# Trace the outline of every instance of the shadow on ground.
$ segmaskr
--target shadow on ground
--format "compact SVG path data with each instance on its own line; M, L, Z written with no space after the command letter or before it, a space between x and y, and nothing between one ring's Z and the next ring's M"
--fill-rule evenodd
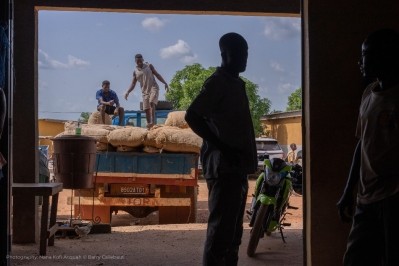
M202 264L203 245L205 238L208 213L207 189L204 181L199 180L199 193L197 209L197 224L181 224L159 225L159 217L157 211L144 218L136 218L124 212L112 215L112 234L89 234L86 238L79 239L66 237L55 240L55 245L47 248L47 256L38 256L39 244L12 245L12 265L36 265L40 266L53 265L95 265L172 266L198 266ZM240 253L240 259L238 265L243 266L298 266L303 265L302 210L302 197L293 195L290 200L290 204L300 208L288 211L293 214L287 216L287 221L293 225L285 230L286 244L282 241L279 233L274 233L269 237L260 240L255 257L251 258L247 257L246 252L250 231L247 218L244 219L244 231ZM57 218L68 220L71 206L66 205L66 197L71 194L66 190L61 197L61 202ZM247 200L247 210L251 201L250 195ZM255 183L252 179L250 185L252 191Z
M54 247L48 247L47 257L38 257L38 248L36 244L24 245L13 245L12 265L141 265L168 265L172 266L201 265L201 261L205 236L206 224L188 224L185 228L169 225L124 226L112 228L112 234L91 234L82 239L56 239ZM272 236L261 239L255 257L251 258L247 257L246 250L250 229L246 226L240 251L239 265L247 266L268 265L289 266L302 265L302 230L290 229L285 231L287 244L283 243L278 233L272 234Z

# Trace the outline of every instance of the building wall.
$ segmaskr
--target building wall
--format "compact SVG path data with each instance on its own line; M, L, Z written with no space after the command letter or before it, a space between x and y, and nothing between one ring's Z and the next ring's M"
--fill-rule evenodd
M55 136L64 131L64 121L55 121L38 119L38 123L38 124L39 145L48 145L49 147L49 155L50 157L53 152L53 144L50 138ZM42 137L46 137L45 139Z
M264 128L264 134L269 137L276 139L279 143L285 153L289 152L289 145L294 142L297 146L297 151L302 150L302 117L288 117L290 118L270 119L262 119L261 122Z

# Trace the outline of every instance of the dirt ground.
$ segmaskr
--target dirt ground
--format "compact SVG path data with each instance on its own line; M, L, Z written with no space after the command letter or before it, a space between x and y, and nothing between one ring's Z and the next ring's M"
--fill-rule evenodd
M47 256L38 256L39 244L12 245L12 253L11 257L12 265L125 265L168 265L172 266L189 265L201 265L208 213L207 202L207 190L205 180L199 180L199 186L197 223L161 225L158 224L158 213L154 212L145 218L139 219L123 212L112 215L112 232L108 234L90 234L86 237L80 239L74 238L56 238L54 247L47 247ZM250 230L247 217L244 221L244 231L240 253L239 265L247 266L268 265L285 265L290 266L303 265L302 208L302 197L294 194L290 200L290 205L297 207L299 209L289 209L286 223L291 223L291 227L286 227L284 231L287 243L283 242L278 232L274 233L269 237L260 240L255 257L249 258L246 254L246 249L249 239ZM63 190L60 195L58 213L58 220L70 218L70 205L67 205L67 198L70 194L71 190ZM247 202L248 207L250 203L255 181L250 179L250 187Z

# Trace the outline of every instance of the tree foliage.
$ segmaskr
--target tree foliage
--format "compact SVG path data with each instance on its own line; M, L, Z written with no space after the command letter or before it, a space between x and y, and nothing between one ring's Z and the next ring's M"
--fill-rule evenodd
M301 87L300 87L291 94L288 98L288 105L286 109L286 111L302 110L302 91Z
M186 110L194 99L199 93L205 80L217 69L214 66L207 69L203 68L200 64L192 64L194 65L185 66L184 69L177 71L170 83L170 88L166 95L166 99L172 102L175 109L180 110ZM253 122L256 136L262 133L262 129L260 121L260 117L270 112L271 102L268 98L261 98L258 94L258 85L243 77L241 77L246 83L246 89L250 107Z
M193 100L199 93L205 80L215 71L215 68L211 68L205 69L199 64L192 64L194 65L185 66L184 69L177 71L171 81L169 85L170 89L166 94L166 99L172 102L174 109L181 110L186 110L189 106Z
M91 114L90 112L82 112L78 120L83 123L87 123L89 118Z

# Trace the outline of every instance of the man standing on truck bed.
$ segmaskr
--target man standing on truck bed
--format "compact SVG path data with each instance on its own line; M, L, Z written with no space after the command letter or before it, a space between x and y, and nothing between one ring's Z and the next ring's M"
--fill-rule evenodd
M140 54L136 54L135 57L136 67L133 73L133 78L132 82L130 86L125 94L125 99L127 100L129 94L135 87L138 80L142 90L143 109L146 113L147 127L150 128L156 123L155 114L155 109L158 102L159 91L159 87L155 79L155 77L165 85L165 90L168 91L168 85L161 75L156 71L153 65L147 62L144 62L143 56Z
M222 62L221 66L206 80L200 93L191 104L186 113L186 121L195 133L204 139L201 151L201 161L209 192L209 213L208 226L203 261L203 265L237 265L238 259L238 253L243 231L243 218L248 189L247 175L255 172L257 168L257 155L254 131L244 82L239 76L239 72L245 72L248 54L248 48L246 40L240 35L236 33L227 33L220 38L219 44L221 52Z
M120 106L118 97L115 91L111 90L110 87L110 83L107 79L102 82L102 89L98 90L96 93L96 99L98 100L98 104L97 108L100 113L101 113L102 121L105 125L105 114L114 115L118 115L119 117L119 124L121 127L124 123L124 110L125 109Z

